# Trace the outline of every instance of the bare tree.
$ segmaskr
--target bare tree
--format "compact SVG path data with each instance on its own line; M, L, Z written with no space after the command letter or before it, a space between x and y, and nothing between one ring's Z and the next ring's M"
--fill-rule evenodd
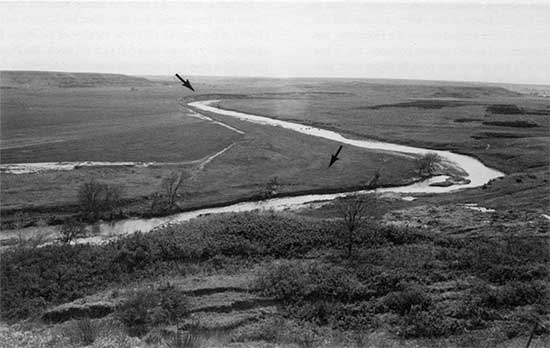
M82 212L87 218L91 218L93 220L97 219L101 210L102 200L101 196L104 188L104 185L94 180L89 181L80 185L78 193L78 201Z
M350 258L352 254L354 241L357 239L357 234L360 229L365 226L371 215L375 213L378 205L378 201L376 191L375 193L364 195L358 195L341 199L337 203L337 208L346 232L345 238L347 249L347 257ZM380 171L377 170L367 186L374 189L377 187L380 176Z
M78 191L78 200L81 211L85 218L92 220L97 220L102 212L107 211L112 211L121 201L123 189L119 186L112 184L106 184L98 182L92 179L88 182L81 184Z
M162 180L161 185L161 190L165 199L166 209L172 209L176 204L176 199L178 195L178 192L182 185L186 175L183 171L179 172L173 171L166 177Z
M428 176L433 174L441 162L441 157L435 153L431 152L427 153L416 159L415 164L416 170L418 174L424 177Z
M26 239L23 235L23 228L28 224L30 219L28 215L29 214L19 212L15 214L14 221L14 228L17 232L18 238L18 247L24 247L26 243Z
M123 193L123 189L121 186L113 184L107 184L104 188L104 193L102 209L104 211L109 211L111 214L111 218L116 207L119 206L122 200Z
M345 240L347 251L347 257L350 258L352 254L353 248L359 229L363 227L367 222L369 217L369 213L372 213L375 208L376 210L376 198L374 194L370 194L363 196L356 196L349 198L344 198L337 203L337 207L346 231Z

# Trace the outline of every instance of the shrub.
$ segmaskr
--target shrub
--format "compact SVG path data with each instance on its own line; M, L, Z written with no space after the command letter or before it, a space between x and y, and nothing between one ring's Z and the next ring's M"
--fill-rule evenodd
M548 273L536 266L550 262L550 250L547 243L542 243L535 239L527 238L522 238L522 236L508 237L504 240L495 240L479 239L466 244L462 249L460 263L477 274L490 281L503 284L509 280L526 280L531 277L536 278L545 276Z
M11 250L4 252L0 260L2 269L0 283L2 296L0 298L2 316L8 318L20 318L30 315L47 304L71 301L103 285L107 282L122 277L119 273L112 271L110 264L111 258L107 250L99 246L83 245L50 245L39 248ZM30 303L34 303L37 308L28 307Z
M60 236L60 241L63 243L69 243L78 238L84 237L86 234L86 226L81 222L77 220L69 220L62 225L59 230Z
M441 162L441 157L435 153L426 153L420 157L415 160L415 165L417 173L423 177L432 175L435 171Z
M513 281L515 282L509 282L502 286L495 287L484 284L474 287L473 294L479 296L480 304L486 307L498 309L504 307L512 307L537 304L545 306L549 305L549 290L547 283L543 281L521 282Z
M294 337L295 342L297 343L298 347L303 348L312 348L317 347L320 340L318 336L313 330L309 330L305 329L299 334Z
M432 240L433 238L427 234L421 231L409 228L400 227L392 225L387 225L381 227L376 230L376 236L379 241L388 242L397 245L410 244L428 241Z
M432 302L430 296L425 291L425 290L417 286L411 286L402 291L396 292L391 292L382 299L383 306L402 315L409 313L414 308L417 310L427 310Z
M462 327L457 320L444 316L436 310L423 310L418 306L413 306L409 312L399 319L398 328L398 335L407 338L412 338L421 337L430 338L443 337L459 333L463 331Z
M287 315L300 320L314 323L318 325L330 325L332 328L344 330L362 330L374 326L376 323L374 307L371 302L366 301L346 303L339 302L334 300L330 301L319 300L317 301L301 301L284 306L284 310Z
M90 345L95 342L99 334L99 330L96 324L92 322L89 318L79 320L75 321L72 326L68 329L68 333L70 340L74 343L81 344L85 346Z
M82 215L86 219L92 221L99 219L101 213L105 211L112 210L119 204L122 197L123 188L119 186L102 183L93 180L80 184L77 196Z
M353 274L344 268L315 262L310 263L285 261L272 264L266 269L262 273L257 279L256 286L259 291L266 296L274 297L285 301L294 302L306 300L310 301L323 299L330 300L351 301L355 299L368 298L371 294L356 278Z
M168 285L154 290L142 290L138 291L116 310L116 317L127 327L128 333L132 336L142 336L148 332L153 327L163 324L171 324L188 315L188 302L186 297L172 286Z
M172 340L168 341L168 346L171 348L197 348L201 346L201 338L199 332L196 330L182 331L178 331L175 336Z

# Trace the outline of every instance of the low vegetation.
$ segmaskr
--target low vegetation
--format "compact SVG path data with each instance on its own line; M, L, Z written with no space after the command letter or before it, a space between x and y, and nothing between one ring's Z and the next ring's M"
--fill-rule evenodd
M4 252L0 261L2 271L1 285L2 295L0 300L2 317L9 319L23 318L35 315L48 305L70 301L119 282L156 276L168 272L188 263L205 262L221 257L240 259L251 259L265 257L294 257L303 255L313 249L328 247L338 242L330 224L271 214L231 214L198 220L190 223L168 227L160 231L145 235L138 233L104 245L72 245L66 244L50 245L39 248L27 248L15 249Z
M71 326L67 328L66 334L70 339L71 343L87 346L93 344L97 339L99 334L99 330L98 325L88 318L84 318L73 322Z
M277 298L285 304L285 314L291 318L310 321L320 325L327 325L345 330L372 330L382 326L391 326L396 334L406 338L417 337L442 337L497 326L500 321L505 320L508 326L504 329L509 337L528 332L534 321L549 317L549 294L548 271L545 267L550 260L549 249L532 239L526 239L514 244L488 239L469 241L430 237L421 235L404 240L393 235L398 230L392 229L379 236L377 241L372 241L361 249L362 254L347 264L317 261L293 261L277 262L268 267L258 280L257 287L263 294ZM445 285L449 286L446 294L439 289ZM530 244L531 251L524 249ZM509 273L502 269L515 270Z
M487 106L486 110L488 113L495 114L509 114L507 115L523 114L523 110L519 107L517 105L511 104L495 104Z
M441 109L447 107L458 107L470 105L475 105L475 103L470 103L462 101L440 100L435 99L433 100L417 100L409 102L405 102L392 104L387 104L377 105L367 108L375 110L386 108L409 108L434 109Z
M61 226L59 230L60 236L59 240L63 243L70 243L75 239L84 237L86 234L86 229L85 225L80 221L74 219L66 222Z
M150 289L137 291L122 305L117 310L115 315L126 327L130 336L142 336L149 332L152 328L162 325L169 324L175 324L180 320L188 316L188 303L186 297L170 284L166 284L156 289Z
M255 288L261 295L279 300L284 318L316 327L329 327L347 332L367 332L385 327L400 337L440 337L496 328L509 337L525 334L532 328L533 320L543 320L549 316L549 271L550 253L545 240L536 236L516 234L503 238L485 237L466 239L429 233L410 228L378 225L373 222L355 227L354 252L350 257L348 233L341 220L327 222L271 213L243 213L210 217L170 227L146 235L136 234L102 246L61 244L35 248L20 248L5 252L2 258L1 301L2 317L12 320L40 315L41 310L54 304L66 302L114 285L132 280L155 279L163 275L187 273L190 264L199 265L199 269L228 268L233 264L242 262L263 263L267 265L258 275ZM114 313L130 335L142 336L159 326L176 323L187 317L189 309L185 295L167 284L136 292ZM545 332L543 327L538 327L537 333Z

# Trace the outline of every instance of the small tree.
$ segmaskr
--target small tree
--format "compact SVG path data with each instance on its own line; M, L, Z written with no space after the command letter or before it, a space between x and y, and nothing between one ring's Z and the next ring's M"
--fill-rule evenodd
M151 211L154 215L160 212L165 212L170 210L177 206L176 201L185 178L187 178L188 174L184 172L180 172L172 171L168 176L162 179L159 193L154 193L152 197L151 206Z
M370 215L376 211L378 203L376 192L372 194L364 195L341 199L337 203L337 208L345 228L346 234L347 257L350 258L352 254L353 245L356 239L358 230L366 224ZM380 170L376 170L368 184L368 188L376 190L379 184L380 175Z
M87 217L94 219L98 218L102 203L101 195L103 190L104 185L92 179L91 181L81 184L78 191L78 200L82 213Z
M110 211L112 213L115 209L120 203L122 199L123 192L123 188L118 185L111 184L103 186L105 190L103 200L102 210L106 211Z
M278 177L275 176L270 179L266 184L263 192L262 193L263 198L268 198L272 196L277 193L277 190L280 185L278 178Z
M60 241L63 243L68 244L72 241L78 238L84 237L86 234L86 229L85 225L81 222L77 220L69 220L62 225L60 229Z
M373 176L367 185L368 188L371 189L376 189L379 185L379 181L381 174L380 175L381 171L382 170L378 169L374 172L374 174Z
M15 214L14 221L14 228L17 232L18 238L18 247L23 247L25 246L27 241L25 237L23 235L23 228L28 224L30 219L28 215L29 214L19 212Z
M416 159L415 164L416 169L417 173L423 177L432 175L435 171L441 162L441 158L438 154L431 152L432 153L427 153Z
M92 179L88 182L81 184L78 191L78 200L82 214L85 218L93 221L98 219L103 211L111 211L118 205L119 205L122 198L123 188L113 184L106 184L98 182Z
M338 211L342 219L342 222L345 228L345 242L347 250L347 258L351 257L358 230L366 224L369 217L369 213L371 213L376 209L377 201L375 194L367 195L341 199L337 204Z
M174 171L169 174L170 175L162 180L161 186L166 198L166 202L169 209L175 205L176 199L178 195L178 191L183 183L184 177L184 172L179 173Z

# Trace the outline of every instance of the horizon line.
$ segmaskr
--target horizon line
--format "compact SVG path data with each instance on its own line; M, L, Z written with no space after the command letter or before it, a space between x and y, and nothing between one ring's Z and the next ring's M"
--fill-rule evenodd
M216 75L194 74L185 74L186 76L193 77L233 78L280 79L278 80L291 79L313 79L366 80L382 80L405 81L439 82L463 83L482 84L496 84L519 85L542 86L550 86L550 83L516 82L481 81L477 80L452 80L425 78L384 77L367 77L331 76L279 76L257 75ZM0 69L0 72L39 72L62 73L89 74L101 74L122 75L146 78L148 76L154 77L155 76L164 76L169 77L175 74L135 73L121 73L113 72L91 71L73 71L51 70L38 70L4 69Z

